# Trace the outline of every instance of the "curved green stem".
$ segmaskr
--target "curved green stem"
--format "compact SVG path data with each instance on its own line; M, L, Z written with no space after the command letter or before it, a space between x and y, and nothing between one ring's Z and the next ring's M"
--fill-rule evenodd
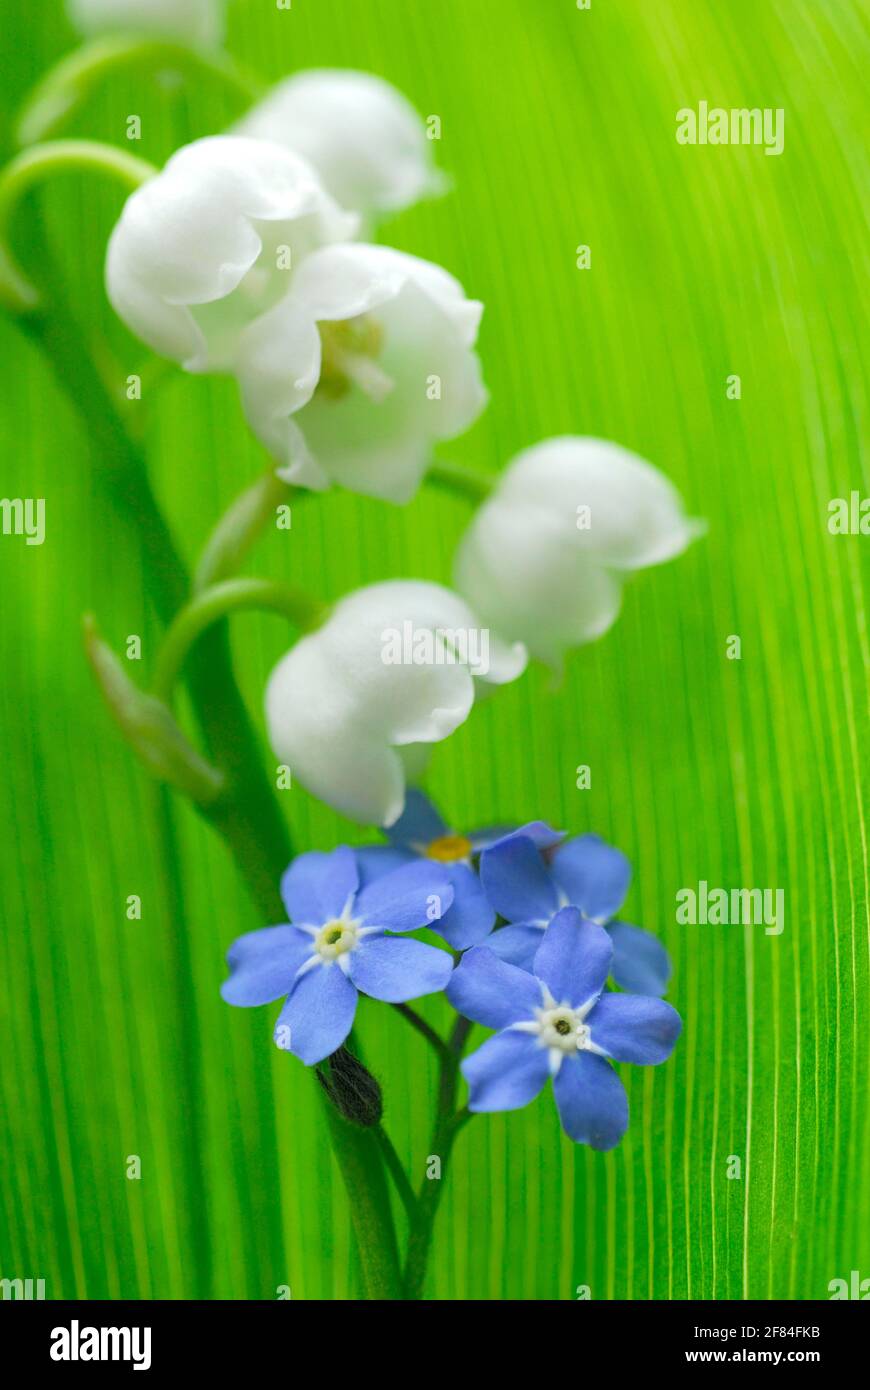
M39 216L29 214L26 224L27 263L39 277L46 305L16 320L44 355L74 410L79 413L93 471L92 483L122 518L141 547L148 594L161 623L166 627L189 597L190 581L175 540L151 488L144 454L131 433L120 395L112 392L99 372L87 335L69 310ZM234 678L226 624L215 625L203 636L187 665L187 682L196 719L203 734L209 758L225 777L225 792L202 812L225 840L264 921L281 920L282 906L278 888L279 876L293 856L292 843L274 791L264 770L262 750Z
M168 704L189 652L206 630L232 613L241 610L259 609L274 612L287 618L304 633L322 621L327 609L325 604L302 591L273 581L253 579L234 579L217 584L197 594L177 615L166 634L158 657L154 683L154 694Z
M407 1004L397 1003L392 1006L426 1039L436 1052L438 1056L442 1058L449 1055L447 1045L429 1024Z
M39 291L16 262L9 245L10 226L16 208L27 192L35 185L59 172L93 170L110 175L121 183L128 195L157 172L154 166L122 150L96 142L81 140L52 142L29 149L12 160L0 174L0 300L10 312L21 315L36 312L40 303Z
M271 465L252 485L239 495L219 521L207 541L194 574L194 592L199 592L235 574L267 525L274 522L278 507L298 503L310 495L307 490L295 488L280 479ZM427 480L461 496L477 500L485 498L494 485L494 480L468 466L454 463L433 463L426 476Z
M241 68L229 54L192 48L165 39L133 36L103 36L87 43L63 59L42 78L26 100L16 123L15 134L17 146L23 148L57 134L106 78L129 68L142 67L158 70L188 71L212 76L246 104L256 101L264 94L265 84Z
M433 484L462 497L478 502L486 499L495 487L497 478L467 465L455 462L435 461L430 466L426 473L424 481Z
M270 467L256 482L239 495L217 524L207 542L195 571L193 591L197 593L235 574L246 556L267 525L275 520L277 507L288 504L297 495L297 491L277 477L274 467Z

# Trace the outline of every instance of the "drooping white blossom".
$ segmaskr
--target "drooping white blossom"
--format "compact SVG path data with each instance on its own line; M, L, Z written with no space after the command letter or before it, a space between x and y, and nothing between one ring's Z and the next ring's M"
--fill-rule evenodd
M293 273L307 255L321 246L355 234L357 223L353 215L341 211L304 160L272 143L233 136L203 138L177 151L159 174L130 195L110 239L105 267L108 298L127 326L156 352L179 362L190 372L232 369L240 334L250 321L268 310L288 292Z
M478 680L497 685L515 679L525 667L526 655L521 645L508 646L483 629L470 607L447 588L421 581L389 581L358 590L338 603L323 626L299 641L278 664L268 682L264 703L273 751L311 793L353 819L369 824L392 825L402 812L405 796L405 757L448 737L470 714Z
M444 191L446 180L433 163L433 146L420 115L400 92L376 75L350 70L312 70L293 75L279 84L241 120L237 128L241 134L273 140L309 160L327 189L343 207L362 213L368 220L406 208L422 198Z
M413 496L430 460L433 443L457 436L470 427L488 401L475 348L482 305L467 299L458 281L436 265L388 248L358 244L327 247L305 258L292 276L289 292L275 307L250 324L240 340L237 369L245 412L252 429L281 465L278 474L288 482L320 491L335 482L350 490L402 504Z
M591 438L555 438L524 451L509 465L492 494L479 509L458 548L454 571L455 586L501 637L524 642L531 654L557 667L567 649L595 639L610 628L619 614L624 578L632 571L667 561L680 554L704 530L703 523L687 517L678 492L664 475L643 459L612 442Z
M223 40L225 29L225 0L67 0L67 9L71 23L84 36L89 38L105 34L133 33L164 38L195 46L218 47Z

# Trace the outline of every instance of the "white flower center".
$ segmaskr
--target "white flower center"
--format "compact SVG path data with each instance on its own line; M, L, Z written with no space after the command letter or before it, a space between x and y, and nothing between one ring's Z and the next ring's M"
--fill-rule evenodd
M571 1053L587 1047L591 1037L590 1028L583 1022L583 1011L573 1009L563 1004L556 1007L537 1009L536 1013L538 1038L542 1046L558 1049L562 1052Z
M345 918L336 918L328 921L319 928L314 939L314 950L323 962L333 962L341 956L355 949L359 943L359 927L356 920Z
M600 1051L592 1039L591 1030L585 1020L597 1001L597 996L576 1008L565 1002L557 1003L547 987L541 983L543 1006L534 1009L534 1019L512 1025L513 1030L523 1032L534 1036L539 1047L547 1049L550 1071L555 1077L566 1055L572 1055L582 1050Z

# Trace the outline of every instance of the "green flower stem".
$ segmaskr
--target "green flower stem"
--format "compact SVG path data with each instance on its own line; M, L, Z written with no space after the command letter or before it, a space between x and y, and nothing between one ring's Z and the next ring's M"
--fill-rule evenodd
M277 886L281 872L292 857L292 845L272 788L263 769L263 754L234 679L226 624L217 624L203 636L187 665L187 679L196 718L212 761L226 777L225 792L207 808L208 818L228 841L264 921L280 920L282 910ZM40 311L20 319L21 326L44 351L58 379L81 414L91 448L99 460L96 479L139 537L148 580L148 590L160 620L167 625L189 597L190 581L172 535L154 498L141 452L129 436L118 404L94 367L84 337L53 294L51 315Z
M424 1179L416 1200L415 1216L411 1224L403 1281L403 1295L406 1300L421 1300L436 1215L440 1202L453 1145L460 1130L470 1117L467 1107L457 1112L455 1108L459 1077L459 1060L471 1025L465 1018L458 1018L441 1064L436 1116L429 1152L441 1159L441 1180Z
M491 494L497 480L495 476L487 474L468 465L454 462L434 461L426 472L424 481L477 503L484 500Z
M326 605L301 590L268 580L238 578L219 583L198 593L181 609L167 632L158 657L154 683L154 694L169 705L175 684L193 647L209 628L232 613L242 610L264 610L274 612L288 619L303 632L310 630L322 620L328 610Z
M406 1004L397 1003L393 1006L430 1044L440 1057L449 1056L448 1046L437 1033L416 1011Z
M196 593L232 576L237 572L246 556L268 524L274 522L278 505L289 505L299 492L278 478L273 466L270 468L237 498L217 524L205 546L194 575L194 592Z
M16 321L44 355L83 424L83 431L95 460L94 479L114 508L118 509L141 545L149 597L162 624L168 626L190 595L190 576L151 488L145 457L130 428L131 413L119 387L124 375L117 369L118 392L111 391L96 365L96 354L69 308L45 238L41 219L31 210L26 222L28 265L37 268L43 292L36 305L19 314ZM208 818L228 844L264 921L281 920L282 907L278 887L280 875L293 855L292 844L273 788L264 771L262 751L233 675L227 624L216 624L205 633L187 667L187 682L195 715L211 760L225 777L225 791L208 807ZM0 177L1 190L8 172Z
M107 36L86 43L62 60L42 78L26 100L17 120L15 132L17 145L22 148L56 135L104 80L131 68L147 68L157 72L169 70L214 77L246 105L258 100L265 93L265 84L239 66L231 56L223 52L215 53L156 38L129 36Z
M56 174L91 170L110 175L118 181L129 195L157 172L154 166L122 150L96 142L81 140L54 141L34 147L15 157L0 173L0 301L10 312L23 315L34 312L39 307L39 291L18 266L9 245L10 227L15 210L24 195L35 185Z
M348 1194L350 1213L357 1240L367 1300L400 1300L402 1296L401 1268L380 1141L374 1129L358 1129L343 1119L324 1094L324 1108L331 1135L333 1150Z
M97 461L94 480L123 515L141 544L148 590L159 618L168 626L189 595L191 580L151 488L144 457L122 414L121 398L108 389L88 348L88 342L66 305L38 217L29 217L27 244L32 262L39 266L50 310L30 303L18 322L41 350L83 422L84 434ZM187 681L192 705L213 762L226 777L226 790L206 808L200 808L227 843L263 922L282 921L285 914L278 889L281 874L294 854L288 832L263 765L262 753L234 678L226 621L219 621L202 633L187 661ZM357 1237L369 1298L401 1298L399 1261L382 1153L376 1136L345 1123L324 1094L325 1107Z
M194 577L194 592L199 591L235 574L267 526L274 523L277 508L282 505L296 505L312 495L308 490L292 487L277 476L274 466L270 466L248 489L241 493L217 524L204 549ZM425 480L472 501L484 500L494 485L494 479L462 463L433 463Z
M416 1217L416 1195L392 1143L381 1123L374 1131L380 1145L385 1164L394 1182L410 1221Z

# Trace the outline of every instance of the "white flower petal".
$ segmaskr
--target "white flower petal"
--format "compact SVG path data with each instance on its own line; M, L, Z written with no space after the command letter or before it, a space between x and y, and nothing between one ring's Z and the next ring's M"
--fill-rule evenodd
M531 506L539 516L537 524L581 548L589 558L615 569L632 570L667 561L684 551L704 525L687 517L678 491L662 473L634 453L610 441L581 437L562 437L548 440L521 453L510 465L499 485L497 497L518 512ZM589 508L588 525L578 526L578 511L580 507Z
M222 136L204 138L177 151L163 171L130 196L110 240L106 268L107 295L129 327L156 351L176 356L191 371L231 367L238 338L244 326L288 292L292 274L307 254L322 245L353 234L356 225L324 192L311 169L300 158L267 142Z
M422 121L412 106L394 87L370 73L336 70L316 70L299 73L281 83L244 117L237 128L246 135L273 140L302 155L314 166L327 189L342 206L373 216L403 209L423 197L443 191L447 182L432 163L432 147Z
M613 574L588 559L578 547L540 524L539 513L519 514L495 498L481 506L457 551L454 569L454 584L495 632L525 644L530 654L558 669L564 649L592 641L608 630L618 617L621 601L621 584Z
M294 279L294 295L305 304L315 320L346 320L368 313L396 297L416 268L427 264L390 248L364 243L327 247L313 254L303 263ZM457 283L458 298L462 298L462 290Z
M362 589L342 600L322 627L299 642L279 663L268 682L265 711L274 751L310 791L349 816L368 823L390 824L400 815L404 802L404 758L420 763L421 746L443 740L467 718L473 704L475 684L468 666L456 661L457 649L444 639L444 631L454 639L459 629L473 627L478 621L465 603L447 589L420 581L392 581ZM431 637L425 662L416 648L405 646L398 661L389 660L391 633L403 633L406 623L413 634ZM522 654L510 653L515 675L519 673ZM510 679L505 666L492 679Z
M309 256L294 275L290 295L250 326L240 341L237 366L249 423L261 441L277 455L286 480L302 484L313 460L323 475L351 490L399 503L407 502L414 494L429 462L434 441L456 437L472 424L488 400L473 345L482 308L466 299L458 282L440 268L387 248L363 245L327 247ZM276 372L257 390L254 383L267 357L279 363L295 355L290 339L298 330L300 305L320 324L364 323L368 319L379 344L370 362L388 389L370 392L349 381L343 393L323 390L294 405L295 422L306 444L302 459L291 451L299 436L282 436L280 417L288 414L288 393L279 387Z
M607 631L619 614L623 573L675 557L704 529L703 524L686 517L677 489L651 465L617 445L602 440L570 437L549 440L524 452L511 463L493 493L476 514L457 551L454 573L455 584L485 621L505 637L523 641L531 653L558 668L565 649L593 640Z
M152 35L196 46L217 48L223 40L225 27L225 0L67 0L67 8L71 23L84 37L120 33L132 33Z
M284 457L293 452L299 460L300 483L311 463L298 427L289 418L311 398L319 379L321 366L321 340L315 323L291 294L268 315L264 315L247 328L241 338L245 366L239 377L243 406L247 417L259 421L258 433L266 447L276 456ZM279 312L281 316L280 352L275 350L275 338L270 329L270 319ZM293 423L292 435L287 429ZM288 476L287 481L298 481Z
M271 744L277 756L312 794L350 818L367 824L388 825L400 816L404 801L404 778L400 756L385 740L371 738L336 679L328 649L322 648L316 633L301 640L274 669L266 690L266 714Z

